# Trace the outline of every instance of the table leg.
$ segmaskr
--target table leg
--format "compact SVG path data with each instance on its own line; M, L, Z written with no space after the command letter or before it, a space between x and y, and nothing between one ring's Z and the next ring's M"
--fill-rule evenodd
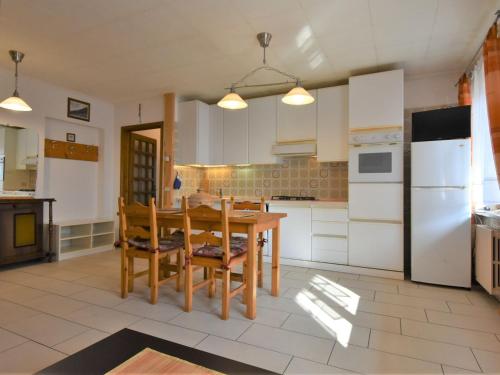
M272 231L272 281L271 294L276 297L279 296L280 286L280 224L279 221L277 225Z
M52 201L49 201L49 214L48 235L48 262L52 262L54 256L53 249L53 238L54 232L53 234L54 229L53 220L53 212Z
M249 225L248 230L248 237L247 266L247 284L246 288L247 306L247 318L252 319L256 319L256 300L257 278L257 269L256 265L257 257L256 231L254 225Z

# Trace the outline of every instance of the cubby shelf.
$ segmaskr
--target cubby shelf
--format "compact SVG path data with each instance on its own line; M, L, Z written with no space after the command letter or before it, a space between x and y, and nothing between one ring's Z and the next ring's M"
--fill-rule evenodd
M114 220L109 218L96 219L78 220L55 223L55 230L54 232L58 258L60 260L87 255L112 249L114 244L115 236L114 228L115 224Z

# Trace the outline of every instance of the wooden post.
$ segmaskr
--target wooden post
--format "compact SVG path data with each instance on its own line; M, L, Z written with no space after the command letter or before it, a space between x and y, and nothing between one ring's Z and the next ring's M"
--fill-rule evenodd
M174 164L174 138L175 116L175 93L168 93L164 95L164 111L163 134L163 171L160 195L160 203L161 207L166 208L173 206L173 181L175 177Z

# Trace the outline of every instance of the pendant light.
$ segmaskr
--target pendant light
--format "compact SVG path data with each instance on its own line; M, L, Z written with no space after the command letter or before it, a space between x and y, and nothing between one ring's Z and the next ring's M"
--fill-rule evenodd
M230 92L216 104L220 107L226 109L234 110L235 109L243 109L249 106L248 105L237 93L235 93L233 88L231 88Z
M313 96L309 92L305 90L298 81L296 87L292 88L282 99L282 102L289 105L296 105L294 106L302 105L312 104L315 100Z
M229 93L222 98L217 104L220 107L227 109L242 109L248 107L248 104L235 91L236 89L254 87L262 87L295 84L295 87L290 90L282 99L283 103L291 105L305 105L313 103L315 99L303 88L300 79L295 75L281 71L268 65L266 59L266 48L269 46L272 35L267 32L262 32L256 35L260 45L263 49L263 65L249 72L238 81L231 85ZM284 81L264 84L247 84L245 80L262 70L272 71L288 79Z
M4 100L0 103L0 107L3 108L15 111L32 111L32 109L23 99L19 97L18 88L18 64L22 61L24 57L24 53L10 49L9 54L11 58L15 64L15 89L12 96Z

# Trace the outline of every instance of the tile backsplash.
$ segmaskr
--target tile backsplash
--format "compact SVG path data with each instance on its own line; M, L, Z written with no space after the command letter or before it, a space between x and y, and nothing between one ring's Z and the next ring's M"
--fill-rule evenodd
M319 162L314 158L290 158L284 160L279 164L217 167L209 168L176 167L183 181L183 187L179 193L189 195L202 185L208 185L209 193L218 195L221 189L224 196L232 195L240 197L253 197L264 196L268 198L274 195L312 196L318 199L347 199L348 185L348 173L347 162Z

